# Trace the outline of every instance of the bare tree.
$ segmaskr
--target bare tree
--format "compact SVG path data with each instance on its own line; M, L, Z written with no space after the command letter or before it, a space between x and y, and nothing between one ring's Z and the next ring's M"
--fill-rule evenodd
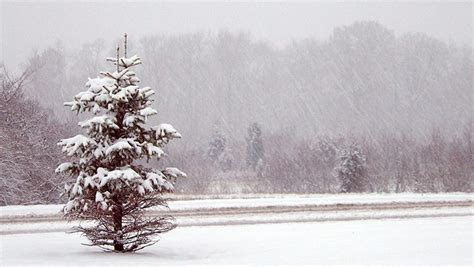
M16 77L11 75L4 66L1 66L0 75L1 82L0 99L0 190L2 198L0 203L4 205L17 204L58 203L59 197L61 176L51 174L56 164L63 158L54 147L58 137L64 130L63 126L50 118L52 113L42 108L36 103L25 98L23 91L34 70L28 69Z

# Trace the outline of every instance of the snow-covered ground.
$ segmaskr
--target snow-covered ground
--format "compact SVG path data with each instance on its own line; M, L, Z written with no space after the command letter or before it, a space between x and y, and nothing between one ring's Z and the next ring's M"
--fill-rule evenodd
M13 265L115 265L232 264L284 264L288 265L303 264L422 264L473 265L473 232L472 223L474 212L472 204L473 194L367 194L327 195L281 195L215 199L205 196L171 200L170 207L180 227L162 236L162 242L137 254L123 255L102 252L97 248L86 247L79 244L87 241L78 235L63 233L79 222L66 223L60 216L60 205L44 205L0 207L0 266Z
M291 265L302 264L333 264L362 265L371 264L386 265L390 264L403 265L421 264L426 265L473 265L473 216L458 217L403 219L365 220L299 223L191 227L180 227L164 235L159 243L136 254L127 255L101 252L98 248L81 246L86 240L76 234L53 233L1 235L0 249L1 253L0 266L18 265L56 265L133 266L152 265L156 266L186 264L251 264L255 265L268 264L272 265L279 264Z

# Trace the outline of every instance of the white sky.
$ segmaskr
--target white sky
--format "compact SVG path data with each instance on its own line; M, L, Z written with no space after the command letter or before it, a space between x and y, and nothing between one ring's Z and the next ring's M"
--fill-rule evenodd
M263 39L279 45L284 45L294 39L313 37L326 40L334 27L349 24L357 20L376 20L399 34L405 32L423 32L448 42L471 45L473 40L473 2L433 2L427 1L405 2L274 2L158 2L127 2L113 3L109 1L77 1L73 2L45 1L10 1L0 0L1 48L0 60L12 68L25 61L34 49L42 49L61 40L66 48L77 48L83 43L95 40L100 37L106 40L116 40L126 31L135 39L147 34L170 33L181 33L197 31L216 31L223 28L235 31L243 30L250 33L257 39Z

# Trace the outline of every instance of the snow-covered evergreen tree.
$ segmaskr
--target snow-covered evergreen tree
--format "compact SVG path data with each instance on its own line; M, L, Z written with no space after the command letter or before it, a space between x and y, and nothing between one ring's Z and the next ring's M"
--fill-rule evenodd
M258 123L254 123L249 126L247 131L247 135L246 139L247 145L246 162L248 167L249 167L254 171L256 171L258 166L263 164L264 149L263 145L262 136L262 131L260 126Z
M223 152L218 159L218 163L222 171L226 172L231 170L233 166L234 159L232 151L229 147L225 147L224 151Z
M210 160L217 162L224 151L226 147L226 139L223 133L217 129L216 129L211 137L211 139L209 143L207 154Z
M227 171L231 169L233 162L233 158L231 149L227 145L227 139L224 133L220 129L216 124L215 129L208 146L207 155L210 160L223 171Z
M360 148L356 144L352 144L347 150L344 150L339 158L339 162L337 167L335 168L336 176L339 180L341 184L340 191L344 193L355 192L362 192L366 189L367 185L367 170L365 157Z
M121 252L135 251L158 242L152 238L157 234L171 230L175 227L173 218L169 216L147 218L143 217L145 209L155 206L168 206L162 197L162 193L173 191L173 184L176 178L187 175L176 168L167 168L160 170L145 166L140 159L159 159L165 155L163 148L170 140L181 137L174 127L168 124L162 124L149 128L145 126L146 119L158 113L151 106L155 92L149 87L138 87L139 80L132 68L142 62L138 56L126 57L126 35L125 37L125 55L121 58L117 47L117 58L108 58L117 68L112 72L101 72L101 77L90 79L86 84L87 90L76 95L73 101L64 103L77 113L92 112L94 116L78 124L87 131L86 135L80 134L68 139L62 139L59 143L67 156L79 158L78 160L58 165L57 172L71 175L76 180L71 184L66 186L68 201L64 208L65 215L69 218L94 220L96 224L90 227L79 227L75 230L83 233L94 245L110 250Z

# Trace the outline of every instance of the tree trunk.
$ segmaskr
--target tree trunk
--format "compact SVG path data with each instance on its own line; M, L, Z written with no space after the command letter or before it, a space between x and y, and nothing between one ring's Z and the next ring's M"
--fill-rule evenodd
M122 241L123 237L122 230L122 216L123 218L122 211L122 207L121 203L117 203L113 209L113 219L115 236L114 239L114 250L118 252L123 252L124 248Z

